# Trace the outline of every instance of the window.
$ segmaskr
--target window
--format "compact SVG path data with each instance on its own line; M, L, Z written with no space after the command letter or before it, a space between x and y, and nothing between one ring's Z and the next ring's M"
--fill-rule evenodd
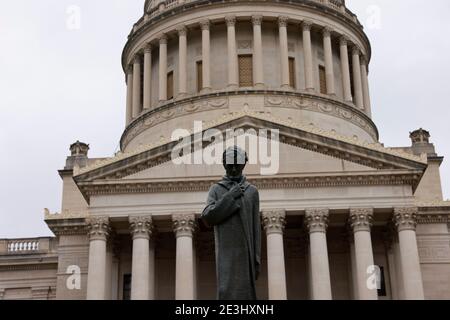
M167 76L167 99L169 100L174 98L174 78L173 71L171 72L169 72Z
M131 300L131 274L124 274L123 277L123 300Z
M203 86L203 68L202 61L197 61L197 91L200 92L202 90Z
M326 70L324 66L319 66L319 70L320 88L320 93L325 94L327 94L327 90L326 75Z
M239 65L239 86L242 87L252 87L253 85L253 66L252 55L239 55L238 59Z
M296 88L296 71L295 62L295 58L291 57L289 57L289 79L290 83L289 84L292 88Z

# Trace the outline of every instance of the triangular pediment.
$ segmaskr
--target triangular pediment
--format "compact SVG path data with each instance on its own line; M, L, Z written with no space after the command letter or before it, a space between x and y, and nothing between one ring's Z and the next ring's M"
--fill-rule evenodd
M281 120L266 114L261 114L253 112L240 112L231 114L203 126L204 131L214 128L224 132L229 128L246 130L253 129L257 132L261 129L278 129L280 145L280 168L279 175L300 174L322 174L328 172L333 173L381 171L412 171L420 176L428 165L420 158L405 153L385 148L379 144L370 144L364 143L315 128ZM172 161L172 151L180 142L163 142L159 144L145 147L127 154L119 154L115 157L75 172L74 179L79 186L107 181L175 178L219 176L223 174L223 168L219 165L206 166L198 165L181 165L173 166ZM261 169L257 166L250 165L246 170L246 174L256 174ZM193 133L190 141L195 141Z

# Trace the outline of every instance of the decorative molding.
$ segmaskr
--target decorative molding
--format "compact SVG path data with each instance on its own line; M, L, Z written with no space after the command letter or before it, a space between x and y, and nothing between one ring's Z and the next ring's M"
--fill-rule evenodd
M394 210L393 221L398 231L399 232L407 230L411 230L416 231L418 212L418 208L416 207L406 207L404 208L394 208Z
M193 235L197 227L195 216L194 214L176 214L172 216L173 226L176 238L181 237L193 237Z
M132 235L133 240L138 239L150 239L151 236L153 231L153 226L152 217L150 216L130 216L129 218L130 228L130 232Z
M282 234L286 224L286 211L284 210L278 210L274 211L263 211L262 214L262 224L267 234L267 235L275 233L280 234Z
M421 214L419 213L417 217L417 224L445 224L450 223L450 211L449 214ZM420 207L419 210L420 212Z
M239 49L252 49L253 47L253 41L251 40L240 40L237 42L238 48Z
M370 231L372 226L373 218L373 208L351 208L350 211L349 224L354 233L361 231L371 232Z
M307 229L310 234L313 233L326 233L327 227L328 229L329 214L329 210L327 209L307 209L306 212L305 218L305 222Z

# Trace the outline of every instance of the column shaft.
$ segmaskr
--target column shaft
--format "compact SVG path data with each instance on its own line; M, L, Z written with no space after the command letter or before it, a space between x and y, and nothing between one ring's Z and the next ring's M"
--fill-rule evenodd
M335 87L333 57L332 48L331 35L331 31L328 27L323 30L323 41L325 61L326 79L327 90L327 94L331 95L335 95Z
M194 273L193 238L193 233L195 229L195 215L175 215L173 218L174 229L176 237L176 273L175 296L175 300L192 300L195 298Z
M263 212L263 222L267 237L267 248L268 270L268 278L269 300L287 300L287 294L285 268L284 248L283 239L283 232L285 224L285 211L276 211L274 212Z
M127 71L127 87L126 108L126 125L128 125L131 123L133 116L133 105L132 101L133 97L133 68L129 67Z
M373 209L351 209L350 218L350 223L354 233L355 253L356 266L359 300L377 300L378 298L376 287L369 286L369 280L372 275L367 272L374 266L373 250L372 246L370 229L372 224L373 214Z
M312 289L312 299L317 300L331 300L332 296L330 275L328 253L326 235L326 231L328 223L328 216L329 214L327 209L311 209L306 211L306 222L309 233L311 273Z
M133 110L132 114L133 118L135 118L140 114L142 106L141 93L141 61L140 57L136 56L134 61L133 70L133 97L132 102L133 106Z
M147 110L151 108L151 79L152 57L152 47L148 44L145 49L144 58L144 94L143 107L146 111Z
M362 84L361 73L360 56L360 52L358 48L354 47L352 51L353 69L353 73L354 91L355 99L354 103L358 109L364 109L363 100Z
M202 36L202 79L203 83L201 88L203 92L211 90L212 86L211 87L210 66L210 20L206 20L201 22Z
M362 59L361 60L361 69L362 87L363 95L364 107L366 112L369 116L370 118L372 114L371 109L370 92L368 78L367 63L365 58L364 58Z
M160 38L159 55L159 98L160 102L168 100L167 99L167 68L168 70L167 61L167 37L168 36L164 35Z
M228 86L230 89L234 89L238 88L239 84L238 69L238 61L236 43L236 34L235 30L236 18L235 16L226 16L227 30L228 52Z
M424 294L422 277L415 229L418 210L417 208L395 208L394 219L398 232L399 245L405 298L407 300L424 300Z
M263 58L262 35L261 27L262 21L262 16L253 16L252 19L253 24L254 58L254 84L256 88L261 88L261 89L265 87L264 80L264 71Z
M311 28L312 22L304 21L302 25L303 35L304 58L305 74L305 82L307 91L315 91L313 72L312 52L311 35Z
M347 40L345 37L341 37L340 42L340 49L341 69L343 86L344 96L344 101L348 102L352 102L352 97L350 75L350 71L348 53L348 49Z
M289 62L288 49L288 40L287 31L288 17L279 17L278 21L279 23L279 36L280 46L281 68L281 88L290 88Z
M179 95L183 96L183 95L187 94L187 30L185 26L178 27L179 41Z
M107 247L107 239L109 232L108 217L96 217L88 219L89 235L90 242L89 245L89 255L87 287L87 300L104 300L106 296L106 277L105 275L107 271L106 265Z

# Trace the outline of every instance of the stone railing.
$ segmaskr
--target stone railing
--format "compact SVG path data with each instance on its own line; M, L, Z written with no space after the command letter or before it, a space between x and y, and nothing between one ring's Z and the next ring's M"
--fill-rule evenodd
M207 1L201 0L167 0L161 1L156 4L157 0L153 0L155 1L155 5L148 5L145 15L134 25L132 32L136 31L142 26L149 20L167 11L176 7L193 3L204 4L202 3L226 2L227 0L211 0ZM359 23L356 15L346 8L345 4L345 0L285 0L286 2L291 3L319 3L330 8L340 12L355 22ZM231 2L239 2L236 0L229 0ZM275 2L284 2L283 0L279 0ZM262 1L260 0L253 0L256 1Z
M31 238L27 239L0 239L0 255L12 255L29 254L33 254L48 253L54 249L54 245L53 238Z

